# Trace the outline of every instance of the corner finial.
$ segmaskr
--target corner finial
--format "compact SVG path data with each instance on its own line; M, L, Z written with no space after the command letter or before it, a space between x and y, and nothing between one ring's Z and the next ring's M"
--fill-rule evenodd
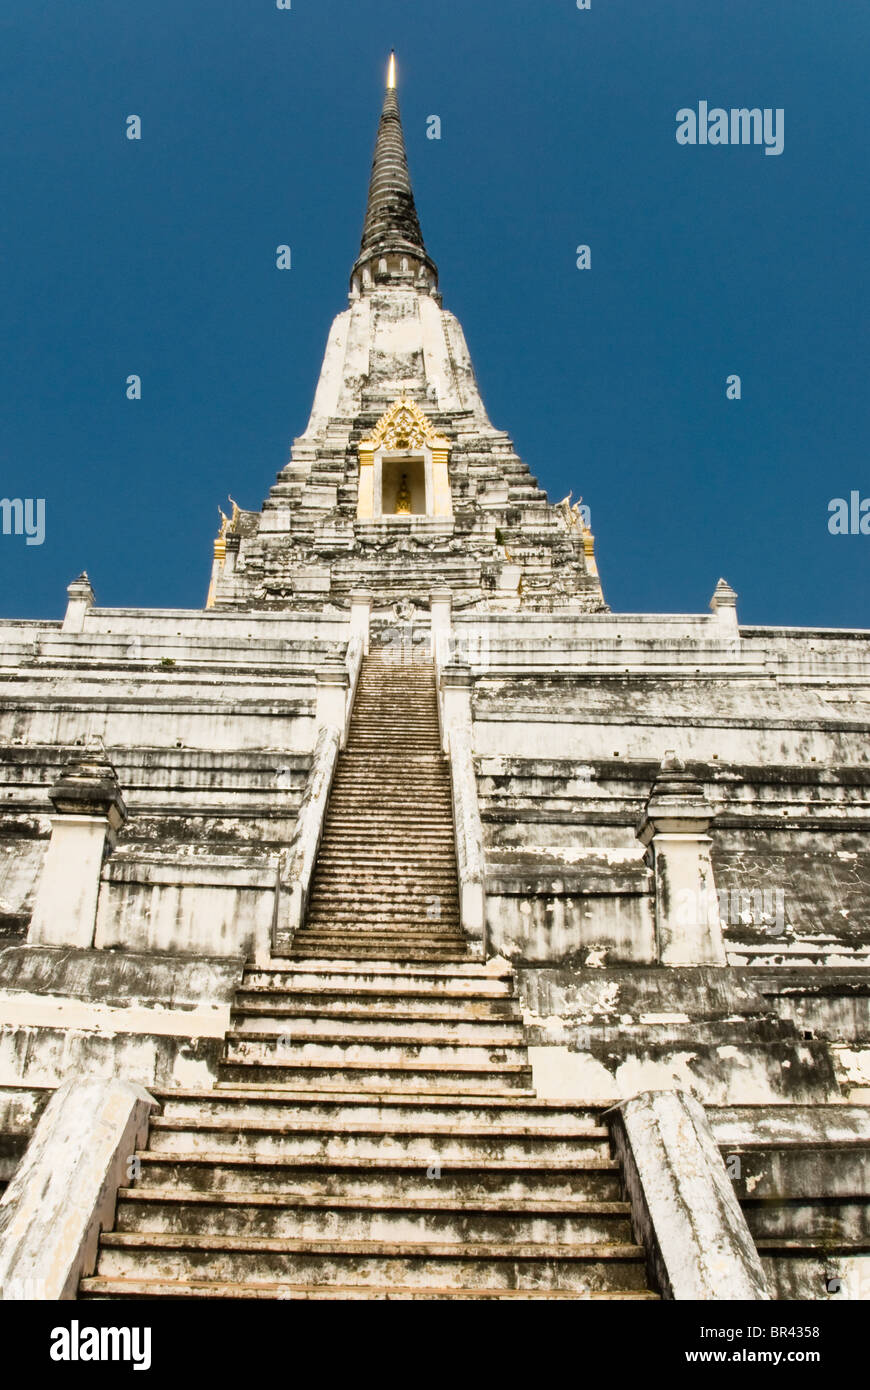
M736 606L738 595L724 578L720 578L709 605L713 613L713 618L723 630L729 632L733 638L739 637L739 626Z
M396 66L395 51L391 50L388 70L387 85L388 91L396 88Z

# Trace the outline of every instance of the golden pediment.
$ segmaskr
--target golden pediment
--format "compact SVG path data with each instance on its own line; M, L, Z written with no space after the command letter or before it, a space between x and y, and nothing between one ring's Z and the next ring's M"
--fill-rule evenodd
M371 435L360 442L360 447L372 451L382 448L388 451L418 450L424 446L437 450L449 449L449 441L437 433L428 418L416 403L403 396L397 399L380 418Z

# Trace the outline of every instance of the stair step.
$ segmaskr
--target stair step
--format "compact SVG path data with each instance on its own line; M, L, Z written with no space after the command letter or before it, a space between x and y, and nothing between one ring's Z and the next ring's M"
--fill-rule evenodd
M463 980L506 983L512 986L514 975L511 965L497 959L487 962L470 960L464 963L450 966L433 965L411 972L414 978L437 981L447 980L452 983ZM279 975L286 973L317 977L323 974L350 975L354 973L351 964L337 966L332 961L313 958L304 963L274 956L267 971L258 967L248 967L245 974L264 973ZM380 961L365 962L366 978L408 978L407 963L384 956Z
M364 907L360 904L356 909L335 905L329 899L329 894L321 894L311 906L311 917L317 920L318 935L325 933L344 937L356 927L368 934L380 934L423 945L456 945L463 940L457 918L458 909L450 902L438 902L438 894L431 894L436 906L429 902L428 909L423 898L418 906L411 905L400 913L391 908L392 898L382 902L373 896ZM438 910L439 916L427 916L434 909ZM314 927L314 920L309 920L305 927Z
M453 837L428 838L425 847L403 846L401 851L391 851L388 839L375 840L364 836L358 827L352 831L334 827L322 844L323 864L340 869L346 866L366 868L371 866L393 875L402 875L413 879L418 873L450 874L455 882L457 865Z
M431 842L431 837L437 833L442 839L445 835L453 836L452 818L446 813L415 814L410 798L392 803L373 794L372 798L359 796L334 802L327 811L324 826L324 836L333 829L356 828L358 832L362 826L376 825L384 827L390 838L384 840L384 847L389 848L392 843L403 846L413 846L416 853L423 853ZM414 815L413 824L409 825L409 816ZM369 842L379 848L381 842Z
M410 821L414 808L409 805L388 816L362 802L357 807L327 810L324 829L325 836L334 832L344 841L354 839L371 853L395 854L399 863L410 854L425 861L430 856L438 858L442 855L445 844L453 844L454 832L452 823L440 819ZM385 835L382 841L372 837L369 828L370 824L384 827Z
M421 718L409 723L396 723L388 724L385 713L373 708L357 715L351 722L348 737L348 746L356 752L365 751L366 738L376 747L381 757L387 762L398 760L405 748L418 749L434 759L444 755L434 709L429 719Z
M112 1232L101 1235L97 1272L103 1277L207 1277L226 1281L298 1278L301 1282L365 1284L433 1284L449 1287L606 1289L615 1281L619 1287L643 1289L645 1273L643 1248L632 1244L578 1244L472 1243L441 1245L435 1243L321 1240L264 1237L127 1232Z
M358 736L367 734L377 738L383 754L387 757L406 744L441 748L437 727L437 714L433 707L430 717L426 718L422 712L413 718L389 724L375 707L355 714L351 721L348 740L355 748L358 744Z
M426 741L425 747L405 747L395 753L392 760L385 754L383 730L379 735L377 742L373 739L371 750L353 752L355 731L351 728L348 747L340 754L332 784L332 790L344 793L359 791L375 794L380 791L396 796L419 790L422 798L432 795L439 800L451 793L452 778L448 759L434 741Z
M435 842L428 835L424 843L412 844L403 827L399 837L400 845L391 845L390 841L368 841L366 850L330 844L328 831L341 829L333 823L327 827L317 864L335 864L340 855L342 864L352 861L359 861L392 876L401 875L414 876L418 873L442 874L452 869L454 880L456 872L456 859L451 845ZM360 812L369 822L368 812ZM407 816L407 810L403 809L400 816ZM355 825L359 832L359 821ZM452 838L452 827L448 833Z
M339 889L351 882L363 885L370 896L383 895L391 899L403 894L423 903L434 894L444 897L458 897L458 879L456 861L452 854L441 862L431 862L424 866L414 866L385 864L344 855L338 852L316 868L311 892L318 888Z
M388 868L392 872L408 871L414 868L439 870L450 864L455 865L452 825L435 839L430 835L415 835L413 827L403 826L401 834L390 839L376 841L356 823L356 834L359 844L348 843L352 838L345 829L341 829L341 845L321 844L317 862L332 862L340 854L351 860L359 860ZM340 827L332 826L336 833Z
M324 1083L342 1090L357 1088L360 1092L384 1091L392 1088L419 1093L438 1086L444 1092L487 1093L500 1092L514 1084L518 1088L530 1088L532 1076L530 1066L516 1064L478 1067L456 1063L414 1063L386 1061L375 1064L370 1061L344 1060L340 1063L298 1058L291 1062L276 1057L273 1061L267 1058L221 1062L221 1078L229 1083L248 1081L258 1086L284 1084L297 1088L323 1089Z
M297 947L291 950L291 957L307 958L312 954L328 954L334 959L340 959L360 961L368 957L375 961L383 955L383 942L374 943L368 951L361 945L349 943L345 946L334 945L329 941L322 941L312 933L309 937L300 932ZM458 948L438 950L434 948L427 951L418 947L401 952L410 963L437 963L460 962L467 958L467 952Z
M155 1132L222 1134L235 1138L244 1133L260 1133L270 1135L365 1136L379 1138L447 1138L464 1140L527 1139L548 1143L567 1143L595 1141L597 1153L601 1143L610 1141L606 1126L588 1125L567 1131L556 1128L493 1121L488 1117L478 1124L464 1118L461 1124L438 1122L410 1119L399 1125L395 1119L377 1120L329 1120L318 1117L308 1118L272 1117L261 1113L252 1117L239 1114L236 1106L230 1123L228 1115L201 1116L196 1117L159 1115L152 1117L151 1124ZM549 1155L570 1158L575 1156L573 1150L567 1154Z
M287 1119L323 1123L331 1127L375 1123L399 1130L429 1125L465 1131L467 1126L510 1128L514 1133L560 1136L583 1134L601 1128L598 1110L565 1108L557 1103L502 1096L487 1097L394 1095L366 1097L353 1093L298 1093L219 1088L207 1091L175 1092L151 1092L162 1102L162 1118L193 1116L223 1119L231 1126L247 1118L279 1126Z
M625 1201L582 1200L574 1197L558 1199L488 1196L408 1198L401 1193L376 1196L230 1190L203 1191L192 1187L120 1187L117 1201L144 1205L174 1204L180 1206L230 1207L239 1202L249 1208L325 1211L351 1211L397 1213L431 1213L488 1216L518 1215L528 1217L581 1217L586 1216L631 1217L631 1205Z
M445 896L458 896L458 877L455 856L445 854L442 860L432 859L424 865L384 864L373 857L367 861L334 852L334 857L318 864L314 878L313 889L326 884L331 888L343 888L350 880L365 885L369 894L401 900L410 896L422 901L435 890Z
M323 913L318 920L307 924L294 936L290 952L291 958L295 958L302 943L312 947L319 941L347 947L351 954L355 941L360 945L359 958L369 957L380 941L380 957L387 955L413 963L415 955L422 965L429 956L449 953L450 960L459 963L468 959L467 944L459 926L448 920L433 924L426 922L424 930L412 930L424 926L419 919L394 925L388 918L369 918L361 925L345 921L334 921L329 913ZM317 955L316 950L309 950L308 955Z
M455 844L452 831L429 835L425 843L415 847L413 842L405 843L401 853L392 854L389 847L391 839L397 837L408 840L398 822L392 827L376 826L381 838L364 834L360 829L360 817L352 825L327 827L324 831L323 852L328 856L326 863L341 855L344 863L358 862L371 863L375 855L379 864L413 876L417 868L456 872Z
M403 871L393 874L382 869L374 873L368 865L348 864L316 871L311 889L311 898L316 895L334 897L345 910L354 905L349 899L352 892L361 894L361 905L368 909L383 903L393 908L407 904L415 910L431 908L432 900L437 899L445 904L458 902L458 879L455 862L438 868L431 876Z
M369 903L382 901L398 905L409 900L418 906L424 907L431 904L433 898L438 898L445 903L459 900L455 867L451 873L440 872L427 878L417 874L410 878L403 873L392 876L382 870L375 874L367 867L346 865L332 870L319 868L313 882L311 896L347 895L351 884L364 892Z
M475 957L461 928L450 767L441 747L433 664L397 662L392 648L374 649L362 668L347 746L339 755L308 903L307 920L283 955L264 967L247 965L235 997L215 1087L161 1090L135 1185L120 1189L113 1230L101 1234L95 1272L79 1284L82 1298L384 1299L577 1298L650 1299L643 1249L633 1240L631 1215L601 1106L540 1100L535 1093L511 965Z
M383 953L383 949L390 949L408 959L415 955L422 961L428 958L463 959L467 954L464 943L457 930L450 931L446 925L437 935L430 930L414 933L403 926L392 927L373 919L369 924L356 927L348 923L334 927L327 913L322 919L313 921L299 933L294 942L294 951L304 946L309 951L318 945L328 948L339 947L352 958L355 947L359 946L359 955Z
M437 921L425 919L422 910L417 916L410 913L394 921L387 910L377 911L370 909L368 915L349 920L322 904L294 939L294 947L298 939L314 937L334 940L351 946L356 939L369 948L379 937L383 940L386 950L395 953L397 946L422 951L464 948L465 940L457 921L452 920L447 908Z
M355 913L348 906L337 888L315 887L312 893L311 914L319 918L323 926L325 918L343 933L358 925L360 930L383 928L387 934L410 940L416 936L422 945L429 937L434 945L444 944L442 938L448 934L454 942L462 940L458 922L458 903L447 894L433 891L425 894L385 895L368 889L363 879L348 876L347 885L360 895L361 902Z
M368 950L377 938L382 938L384 943L382 954L404 959L406 950L423 952L460 949L467 959L466 940L456 917L446 907L438 919L427 919L423 907L415 914L411 911L395 922L388 909L376 910L374 906L367 910L367 915L350 919L325 905L319 905L309 921L294 935L292 949L294 954L300 940L316 937L352 945L358 939Z
M443 820L449 813L452 806L452 787L448 775L436 782L420 777L406 765L401 783L385 784L382 776L373 770L371 775L355 772L353 777L334 781L330 794L329 806L333 808L343 802L353 805L364 802L374 810L381 806L395 808L411 805L422 815ZM417 823L416 815L414 821L408 828L412 830Z
M401 834L378 841L366 830L361 829L359 818L349 818L346 824L328 821L324 833L329 841L322 846L325 852L335 853L346 849L350 852L383 855L384 862L400 865L413 863L441 865L446 860L448 848L452 851L454 843L453 829L432 831L418 837L419 843L415 842L414 831L408 832L405 826L401 826ZM395 830L395 826L388 826L389 831ZM366 825L370 819L366 815ZM372 818L372 824L378 823Z
M365 772L361 769L354 769L352 773L343 771L335 776L329 797L357 797L362 793L374 800L384 797L394 800L407 802L410 790L420 798L426 798L426 808L431 809L450 804L451 792L451 780L446 768L443 775L424 773L403 767L403 777L392 780L384 777L382 768L376 768L373 764L371 773Z
M421 925L421 920L436 937L443 919L449 912L458 913L458 895L454 889L419 888L408 885L405 891L373 889L363 875L348 874L345 878L346 887L344 895L336 885L325 885L315 882L311 893L312 907L319 906L322 911L333 911L337 922L376 922L383 919L389 924ZM351 891L358 895L357 903L347 900ZM452 921L453 935L459 935L456 926Z
M387 850L381 852L370 844L366 848L334 843L322 848L315 875L325 870L343 874L353 871L362 871L394 882L398 879L425 882L431 879L443 879L455 886L457 882L457 863L453 846L443 851L428 850L425 857L410 851L403 857L390 855Z
M410 822L414 810L409 806L388 816L369 806L363 810L339 808L327 811L323 835L336 831L344 841L354 838L369 849L402 855L409 854L426 856L429 852L439 856L446 842L453 843L453 824L438 817ZM370 826L383 826L390 836L383 841L376 840L370 833ZM360 815L367 817L360 822Z
M307 1201L312 1198L328 1202L386 1201L395 1204L440 1202L446 1204L489 1202L494 1199L517 1205L524 1210L546 1204L585 1201L620 1201L621 1177L618 1162L605 1156L547 1164L529 1157L482 1166L479 1159L458 1160L448 1165L382 1154L364 1158L344 1157L325 1159L310 1156L221 1151L156 1152L149 1149L137 1155L141 1164L141 1177L134 1192L167 1187L185 1191L196 1190L205 1194L272 1193Z
M462 1025L506 1021L521 1022L518 1005L513 999L465 1000L463 1009L424 997L384 998L377 994L362 1002L356 994L348 992L333 999L312 994L288 995L280 991L258 991L241 989L238 993L230 1017L282 1019L335 1019L364 1022L380 1019L386 1023L399 1022L415 1022Z
M446 908L458 904L458 887L455 867L451 866L451 880L445 883L445 876L431 881L412 875L403 875L390 881L382 879L373 881L366 866L349 865L325 877L316 873L310 895L336 899L336 906L345 914L354 904L354 894L358 897L362 908L369 912L383 904L391 911L405 904L410 914L422 911L437 912L439 903ZM433 917L432 921L437 927L437 918Z
M89 1299L215 1298L287 1300L447 1300L494 1299L553 1300L592 1299L657 1300L659 1296L646 1290L605 1291L583 1291L528 1289L475 1289L417 1286L315 1285L286 1282L228 1283L215 1280L186 1279L181 1283L156 1279L88 1277L80 1282L83 1296Z
M272 1033L231 1030L226 1034L225 1055L228 1063L252 1062L269 1065L275 1064L296 1065L303 1062L326 1066L333 1064L340 1067L353 1063L381 1068L387 1063L403 1068L436 1065L443 1067L455 1065L502 1069L509 1066L527 1071L526 1053L523 1044L510 1041L487 1044L455 1038L448 1042L419 1040L410 1034L355 1035L349 1030L304 1033L294 1029L291 1034L282 1036Z
M436 733L419 733L410 736L406 733L386 731L379 720L367 728L351 726L348 736L349 742L357 752L363 752L372 757L376 756L387 761L392 757L392 766L398 767L401 761L410 756L423 756L432 759L443 756L441 740ZM389 753L386 748L387 739L390 745Z
M434 767L445 755L439 734L433 730L421 731L387 730L381 720L374 720L366 726L352 724L348 734L348 746L360 756L371 758L378 757L387 767L397 771L403 761L410 757L426 758Z
M353 950L355 942L368 949L379 948L393 950L398 954L435 953L438 958L446 951L465 953L465 944L457 921L445 912L434 933L428 924L424 926L422 917L392 923L387 915L369 917L355 922L339 919L325 907L317 907L294 942L294 949L318 942L324 947L336 946Z
M319 914L330 914L335 923L359 924L360 928L382 924L388 929L386 933L410 938L415 932L424 939L428 935L436 938L432 944L438 944L439 926L453 905L449 895L433 894L419 895L419 902L415 904L415 895L387 895L379 893L367 894L365 900L356 907L342 905L342 899L337 892L315 887L312 892L311 912L319 908ZM432 910L433 899L442 917L426 917L427 912ZM393 909L404 902L409 905L400 913ZM454 930L451 935L459 939L459 930ZM361 882L350 878L349 882ZM426 922L421 926L421 918Z
M311 953L323 956L329 955L334 961L364 959L366 954L357 947L347 948L314 941L311 947L304 945L304 939L298 950L298 959L304 959ZM415 958L418 963L449 963L453 961L459 962L467 957L467 952L458 949L454 951L430 952L426 956L408 949L403 953L409 961ZM383 947L380 943L372 947L369 955L373 960L383 954Z
M330 1127L321 1122L286 1121L268 1126L257 1120L238 1119L231 1129L224 1118L155 1117L152 1123L149 1151L163 1154L196 1152L246 1154L252 1157L277 1156L290 1161L339 1162L351 1158L372 1161L382 1158L410 1160L423 1169L435 1162L448 1166L467 1160L488 1167L492 1156L503 1162L543 1157L546 1161L580 1162L605 1153L608 1137L606 1131L552 1137L542 1133L527 1135L499 1131L487 1137L485 1131L455 1132L449 1127L431 1125L390 1131L386 1125L362 1124Z
M425 853L409 849L398 855L391 855L385 845L369 843L367 850L324 842L315 872L318 876L327 869L335 875L345 874L350 870L361 871L371 876L373 880L383 879L390 886L408 882L424 882L439 880L454 887L457 883L457 860L452 846L442 849L428 848Z
M514 1002L510 988L495 980L490 987L472 982L453 984L449 981L420 981L417 976L405 983L399 977L386 983L356 973L352 976L345 977L335 973L325 976L291 976L292 984L280 976L253 976L243 981L240 1008L252 998L262 998L263 1004L284 999L290 1008L296 999L302 1007L310 1002L314 1005L362 1000L366 1003L375 1003L383 999L389 1007L400 1007L404 1004L441 1006L446 1001L466 1001L469 1009Z
M359 1011L324 1016L315 1009L305 1014L289 1009L279 1013L274 1010L250 1010L235 1007L231 1014L233 1026L227 1037L267 1037L305 1039L335 1038L348 1040L365 1038L386 1039L393 1043L409 1040L434 1046L443 1041L472 1041L477 1045L497 1048L506 1045L521 1047L523 1043L523 1023L515 1018L441 1019L425 1016L415 1018L405 1015L366 1014Z
M378 845L370 840L356 844L341 839L340 843L336 841L323 845L317 859L318 866L322 865L340 870L346 867L368 867L389 874L405 874L412 877L418 874L450 874L456 879L456 854L451 843L447 849L430 847L418 853L415 848L392 852L386 845Z
M404 850L412 851L418 863L437 862L443 859L447 848L454 844L453 826L440 820L417 820L410 831L407 823L413 809L409 806L398 808L391 815L373 810L362 804L358 807L327 812L323 834L324 848L337 848L352 838L378 855L382 847L388 853L392 843L400 844ZM375 836L374 831L379 832L381 838Z
M317 956L316 943L340 944L348 949L349 958L353 958L353 944L359 942L359 960L391 958L404 960L410 965L425 965L430 957L448 956L443 964L461 964L470 958L467 943L458 925L449 921L436 924L427 923L423 933L406 930L404 925L391 925L388 920L371 919L356 931L353 924L344 922L333 925L328 913L319 922L308 924L295 934L289 952L290 959L298 959L300 944L307 944L307 957ZM376 949L380 938L380 951Z
M440 805L452 793L452 781L449 765L441 753L414 753L405 749L393 765L384 762L382 750L373 748L372 752L352 757L349 749L343 752L333 779L332 792L348 794L358 791L375 797L382 792L387 795L408 797L409 791L419 792L421 799L432 795Z
M406 789L409 783L407 761L404 755L399 759L391 760L387 748L381 748L377 755L363 752L355 752L352 746L348 745L334 775L334 785L352 784L356 777L373 782L379 778L386 789L399 790ZM412 771L414 785L450 786L450 769L448 757L440 749L436 752L428 752L415 755Z
M413 809L413 820L406 828L408 833L418 832L429 826L452 829L451 811L452 803L449 790L444 788L432 797L429 791L417 787L413 776L409 776L403 789L387 795L381 785L373 784L370 789L356 785L331 793L327 813L327 823L338 816L356 813L360 805L366 806L373 817L386 821Z
M327 1198L301 1201L290 1195L269 1193L203 1193L192 1190L132 1188L120 1191L115 1229L122 1232L186 1233L236 1236L248 1234L282 1239L397 1242L480 1243L516 1241L539 1244L631 1244L630 1208L624 1203L588 1203L575 1205L570 1211L543 1212L534 1207L518 1210L517 1202L503 1210L451 1203L438 1206Z

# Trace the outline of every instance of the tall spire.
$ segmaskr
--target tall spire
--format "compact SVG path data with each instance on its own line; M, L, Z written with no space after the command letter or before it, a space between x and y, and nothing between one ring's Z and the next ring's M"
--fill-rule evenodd
M370 283L413 281L423 276L434 288L437 283L437 269L426 252L412 190L396 89L396 69L395 54L391 53L385 94L372 165L367 208L359 256L351 273L357 287Z

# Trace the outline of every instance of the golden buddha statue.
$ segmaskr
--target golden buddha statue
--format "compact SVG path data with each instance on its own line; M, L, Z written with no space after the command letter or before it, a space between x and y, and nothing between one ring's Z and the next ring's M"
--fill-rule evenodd
M401 483L397 493L395 510L396 514L411 514L411 495L407 480L407 474L402 474Z

